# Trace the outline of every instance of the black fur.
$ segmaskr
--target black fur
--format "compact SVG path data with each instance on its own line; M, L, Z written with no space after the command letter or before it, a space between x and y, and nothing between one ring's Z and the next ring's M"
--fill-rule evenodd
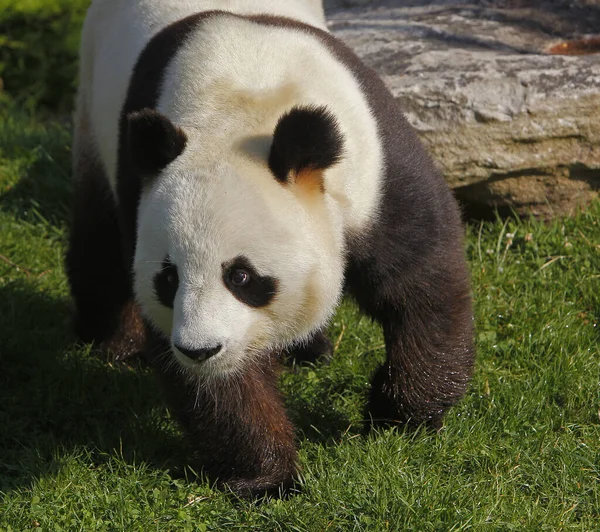
M95 341L101 342L108 338L117 327L120 309L132 295L130 277L121 253L121 236L117 219L116 208L99 162L90 162L85 169L86 179L77 181L76 186L77 198L73 212L74 217L66 259L66 266L72 292L76 295L76 331L81 339L86 342Z
M281 117L276 126L270 151L268 164L275 177L282 182L286 182L290 172L298 174L304 170L320 170L328 168L338 162L342 154L343 140L335 116L325 107L305 106L307 107L295 107Z
M81 341L96 343L107 354L122 359L139 354L144 344L144 328L137 305L133 301L132 281L128 263L123 254L121 229L118 221L117 206L110 190L106 176L97 156L89 144L81 141L77 151L79 156L74 159L74 173L76 177L73 217L65 266L75 305L74 327Z
M169 308L173 308L173 304L179 283L178 271L176 265L172 263L168 257L166 257L162 265L161 271L155 275L153 282L154 287L154 291L161 304Z
M180 155L184 150L187 140L185 133L177 127L164 115L152 109L144 109L140 111L130 113L127 117L127 137L132 165L144 176L154 176Z

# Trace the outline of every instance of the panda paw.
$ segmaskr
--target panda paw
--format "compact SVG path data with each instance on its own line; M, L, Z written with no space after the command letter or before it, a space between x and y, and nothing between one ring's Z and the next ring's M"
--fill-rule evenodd
M325 364L329 364L333 357L333 346L331 342L323 332L319 331L306 343L295 346L287 350L285 354L286 358L290 358L293 365L303 365L307 363L315 363L319 362Z
M232 479L217 483L218 488L224 490L228 490L238 497L246 500L257 501L265 501L271 499L286 499L300 492L300 483L292 474L284 479L278 479L267 477L260 477L252 479Z
M100 319L87 319L76 312L74 318L74 329L80 340L85 343L94 343L96 348L103 356L112 361L128 363L144 354L146 343L146 331L139 309L136 304L131 301L124 305L116 320L106 320L102 323Z

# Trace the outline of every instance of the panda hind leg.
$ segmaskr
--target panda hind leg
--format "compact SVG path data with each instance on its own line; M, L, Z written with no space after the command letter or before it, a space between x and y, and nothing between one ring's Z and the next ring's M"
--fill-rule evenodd
M75 305L74 328L79 339L85 342L94 342L103 352L117 359L125 359L142 351L145 335L143 323L137 306L133 301L131 275L124 259L121 235L115 203L101 164L79 121L80 126L76 128L73 167L75 182L75 197L71 230L65 261L69 284Z

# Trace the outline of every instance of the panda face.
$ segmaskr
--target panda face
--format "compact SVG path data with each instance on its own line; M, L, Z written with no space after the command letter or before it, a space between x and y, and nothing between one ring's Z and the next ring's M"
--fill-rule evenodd
M173 354L181 365L197 375L222 376L240 371L248 361L302 339L324 324L333 312L341 293L343 273L343 238L338 224L328 213L327 199L321 192L310 202L275 179L268 169L225 162L209 167L189 170L183 156L147 186L140 202L138 218L138 234L134 266L135 294L145 316L160 333L170 339Z

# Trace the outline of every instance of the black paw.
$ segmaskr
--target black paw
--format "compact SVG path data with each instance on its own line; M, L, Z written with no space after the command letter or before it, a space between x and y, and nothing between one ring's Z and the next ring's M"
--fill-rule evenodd
M227 481L217 483L217 488L231 491L234 495L240 498L257 502L261 502L271 499L286 499L299 493L301 488L300 484L295 477L291 476L285 479L262 478L248 479L231 479Z
M364 432L368 432L371 427L387 428L392 427L402 427L413 429L423 426L438 431L442 426L442 420L446 409L439 407L433 399L427 394L413 394L415 397L408 397L404 394L400 385L401 379L396 374L398 370L393 369L386 365L382 365L374 375L368 403L365 414L365 425Z
M333 346L331 342L323 332L319 331L306 343L295 346L287 350L285 354L288 357L297 365L301 365L307 363L314 363L318 362L327 364L333 359Z

